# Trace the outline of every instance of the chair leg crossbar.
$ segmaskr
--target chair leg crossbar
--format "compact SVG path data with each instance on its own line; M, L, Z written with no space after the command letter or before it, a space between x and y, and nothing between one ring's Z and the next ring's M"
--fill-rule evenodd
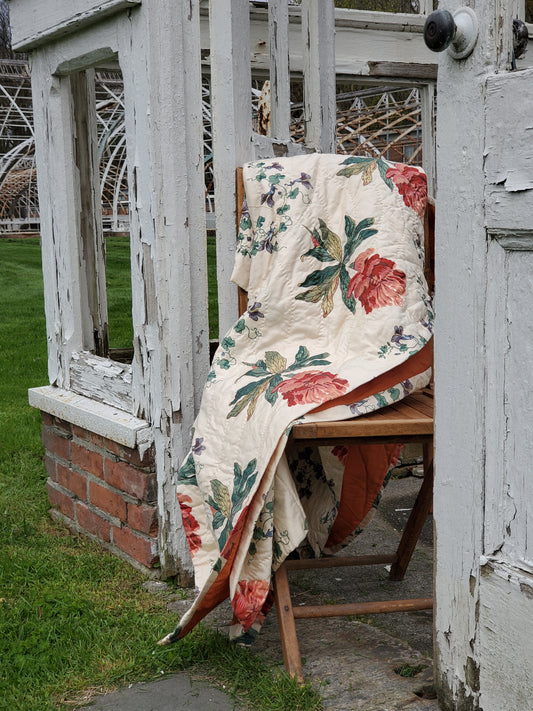
M396 552L389 555L378 555L343 557L331 557L313 560L286 560L274 574L274 593L285 668L290 677L296 677L298 683L303 683L303 671L295 623L295 619L373 614L389 612L404 612L418 610L428 610L433 608L433 598L406 599L358 603L292 606L287 572L291 570L391 564L389 578L398 582L403 579L426 519L432 508L433 478L433 462L429 460L428 448L424 448L426 464L423 482Z

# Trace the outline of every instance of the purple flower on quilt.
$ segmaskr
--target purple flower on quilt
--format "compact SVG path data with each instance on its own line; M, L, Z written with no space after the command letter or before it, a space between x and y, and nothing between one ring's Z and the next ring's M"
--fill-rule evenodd
M402 385L404 397L408 396L409 394L413 389L413 385L410 380L406 380L401 382L401 387Z
M301 172L300 178L298 178L290 182L291 186L297 184L295 183L300 183L302 186L308 188L306 189L311 189L312 187L310 180L311 180L311 176L305 172Z
M431 320L425 321L423 318L420 323L423 327L427 328L430 332L431 334L433 331L433 324Z
M413 336L411 335L404 335L403 330L403 326L394 326L394 334L391 339L392 342L401 345L402 341L412 340Z
M311 177L309 174L302 172L299 181L303 186L309 189L313 188L312 187L311 182L310 184Z
M194 443L192 447L192 452L196 455L200 455L206 448L203 444L203 438L196 438Z
M257 322L259 318L264 318L264 314L259 310L261 306L261 302L256 302L248 309L248 313L251 319Z
M276 187L275 184L272 184L270 190L266 193L261 196L261 205L265 204L266 203L268 207L272 208L274 205L274 196Z
M264 239L259 242L258 250L261 251L266 250L271 255L274 249L273 239L276 233L274 223L272 223L270 227L269 231L267 235Z
M270 165L265 166L264 168L265 170L272 169L279 170L283 170L283 167L277 162L275 162Z
M368 401L368 398L366 398L362 400L357 402L350 405L349 408L353 415L358 415L363 414L365 413L359 409L364 406Z

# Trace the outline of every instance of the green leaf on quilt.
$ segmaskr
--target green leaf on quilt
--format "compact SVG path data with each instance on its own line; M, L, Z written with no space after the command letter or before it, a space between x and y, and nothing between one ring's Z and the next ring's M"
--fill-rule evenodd
M216 562L213 566L212 570L217 573L221 571L223 566L222 565L222 559L220 558L218 558Z
M256 542L252 541L249 546L248 552L250 556L255 556L257 552Z
M256 465L257 463L256 459L252 459L248 464L243 473L238 463L234 463L234 487L231 499L231 511L230 518L233 519L236 513L241 510L243 503L253 486L257 477Z
M213 479L211 482L211 488L213 493L213 497L219 511L223 513L226 518L229 518L231 510L231 500L228 487L217 479Z
M349 298L347 294L350 279L349 275L344 265L342 267L340 274L340 282L342 298L344 303L351 312L355 313L357 301L352 293Z
M311 286L326 285L326 291L333 279L338 275L341 265L339 264L335 264L337 265L329 266L323 269L317 270L308 275L305 280L297 286L305 287ZM299 298L300 295L296 297Z
M313 257L322 262L328 262L335 261L334 259L325 248L321 246L317 246L312 248L300 257L301 260L308 256Z
M228 336L222 340L221 345L223 349L228 350L232 347L234 347L235 343L234 339Z
M259 216L257 219L256 227L259 228L264 224L266 218L263 216Z
M189 454L188 458L179 470L177 479L179 483L183 484L197 486L196 469L194 461L192 454Z
M379 407L386 407L388 404L387 400L379 393L374 396L375 397Z
M256 406L261 396L267 388L270 379L266 379L257 385L252 397L249 401L247 412L247 419L250 419L253 414L254 414Z
M263 172L261 172L256 175L256 181L259 182L265 179L266 178L266 174Z
M298 195L300 191L298 187L295 187L289 192L288 197L290 199L295 199Z
M219 528L224 525L226 521L226 517L224 515L221 511L215 510L213 517L213 521L212 523L215 530ZM209 497L208 502L213 508L217 508L213 504L215 503L211 497Z
M318 355L312 356L308 359L308 365L314 365L312 366L323 365L329 365L331 362L325 358L329 357L329 353L323 353Z
M265 399L272 405L275 403L278 397L278 393L274 392L274 388L281 383L283 379L281 375L277 374L271 379L267 388L265 392Z
M261 540L263 537L263 530L261 526L260 526L255 525L252 538L256 541Z
M277 208L276 213L279 215L281 215L290 210L290 205L286 204Z
M264 360L259 360L255 363L249 363L247 362L243 363L252 369L245 373L240 377L248 376L257 378L258 377L268 376L270 373Z
M389 394L390 394L393 401L397 401L400 397L400 390L396 388L393 387L388 389Z
M344 249L343 262L346 264L353 254L363 241L377 233L377 229L369 229L374 223L374 218L366 218L362 220L356 225L354 220L350 216L346 215L345 218L345 230L347 238Z
M343 165L350 165L356 163L366 162L370 159L364 157L358 156L349 156L340 164Z
M220 358L222 359L219 359L217 364L223 369L229 369L230 367L230 361L224 358Z
M353 162L336 173L340 176L349 177L363 173L363 181L365 185L372 181L372 172L375 168L377 160L373 159L362 158L356 162ZM347 164L345 160L343 164Z
M337 275L331 282L328 290L325 295L322 304L323 318L329 315L333 309L334 304L333 299L335 293L338 287L339 283L339 276Z
M334 232L329 229L324 221L319 217L319 224L322 238L322 242L325 248L334 259L341 262L342 256L341 240Z
M235 324L234 329L237 333L242 333L243 330L244 332L245 324L245 323L243 319L241 319Z
M283 174L277 173L273 174L268 177L268 180L271 185L276 185L285 177Z
M287 364L287 359L282 356L278 352L274 351L267 351L265 354L265 360L266 366L269 372L276 374L282 372L286 368Z
M248 214L242 216L240 223L240 229L244 231L249 229L252 227L252 223Z
M394 183L393 183L392 179L386 177L386 174L390 166L382 159L380 158L377 163L380 174L382 178L385 183L390 189L392 191L394 187Z
M300 346L297 353L296 354L295 359L295 363L300 363L308 359L310 354L309 355L309 350L304 346Z

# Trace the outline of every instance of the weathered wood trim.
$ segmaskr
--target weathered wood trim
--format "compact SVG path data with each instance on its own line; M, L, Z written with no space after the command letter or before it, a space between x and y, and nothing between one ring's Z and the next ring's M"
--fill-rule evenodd
M11 9L10 13L12 26L13 48L17 51L28 52L84 28L118 12L134 7L140 4L142 0L58 0L51 3L23 3L19 0L10 0Z
M533 261L533 230L503 233L489 233L486 318L487 372L491 374L488 380L486 393L487 449L485 500L484 556L501 558L517 568L533 572L532 528L527 515L527 502L532 500L528 474L529 468L528 445L532 414L530 403L530 380L528 376L533 350L533 341L522 327L521 316L528 309L533 297L529 278Z
M70 75L70 82L73 99L73 118L75 129L75 157L77 170L80 207L79 213L80 263L80 288L86 294L87 312L83 320L85 331L83 340L84 346L101 356L107 356L108 340L107 299L105 267L105 244L103 235L98 156L98 143L94 69L88 69Z
M230 283L230 277L233 270L235 247L235 169L253 158L252 145L251 82L249 24L249 0L210 0L210 37L212 117L215 187L215 206L217 218L217 259L219 322L219 334L221 339L238 317L236 286Z
M422 132L422 164L427 176L428 194L435 197L437 191L436 176L436 138L435 113L436 91L436 84L432 82L424 85L420 89Z
M370 61L368 64L368 72L369 76L374 77L399 78L409 80L435 81L437 77L438 64L435 64L375 61Z
M132 382L132 366L108 359L100 357L88 352L73 352L70 363L70 389L77 393L121 410L126 413L133 413Z
M336 122L336 86L335 63L335 20L333 0L302 0L301 10L302 14L302 35L303 57L305 143L308 148L322 152L335 152L336 146L335 130Z
M270 0L269 5L269 32L270 66L271 106L271 136L277 140L286 141L290 140L290 84L289 61L289 14L287 0Z
M152 432L148 422L111 407L72 392L51 386L37 387L28 391L30 405L40 410L130 448L138 447L144 452L152 443Z

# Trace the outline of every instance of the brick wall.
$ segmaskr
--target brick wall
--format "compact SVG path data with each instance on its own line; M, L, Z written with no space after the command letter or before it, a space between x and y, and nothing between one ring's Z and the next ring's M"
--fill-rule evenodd
M157 490L153 450L149 449L142 457L137 449L131 449L43 412L42 438L46 453L46 465L49 476L47 486L53 517L62 521L72 529L99 541L104 547L141 569L156 572L159 560L157 539L158 519L156 503Z

